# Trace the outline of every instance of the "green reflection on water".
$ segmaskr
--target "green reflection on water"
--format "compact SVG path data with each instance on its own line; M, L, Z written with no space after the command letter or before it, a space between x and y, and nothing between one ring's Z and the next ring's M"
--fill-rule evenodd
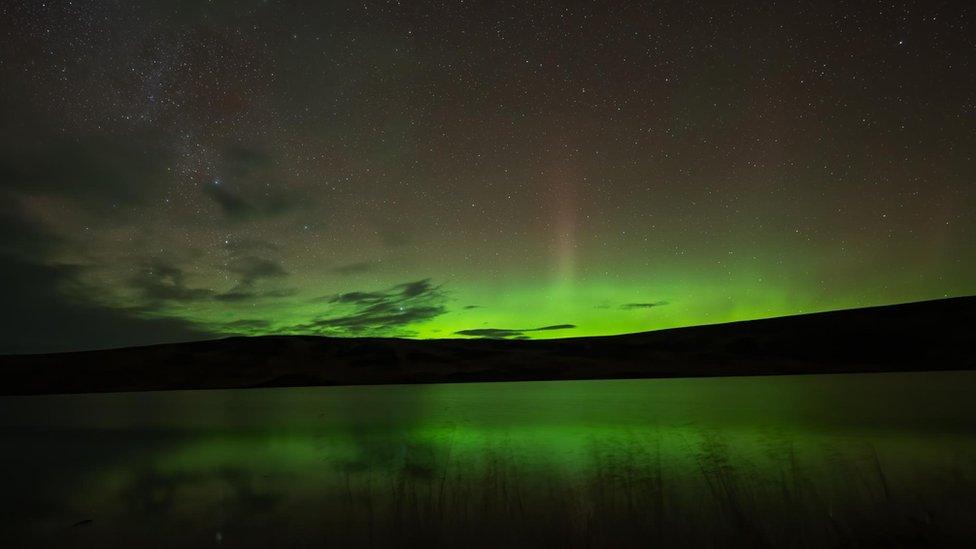
M289 389L38 397L0 399L6 515L5 533L29 544L83 545L111 540L144 544L211 546L217 541L236 546L299 545L307 542L362 545L501 544L640 545L645 543L721 545L961 542L971 536L976 466L974 372L915 374L558 382Z

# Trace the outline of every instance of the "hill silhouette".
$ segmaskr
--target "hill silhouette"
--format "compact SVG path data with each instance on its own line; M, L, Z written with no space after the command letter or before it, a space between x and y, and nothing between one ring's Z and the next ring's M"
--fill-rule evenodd
M0 356L1 394L26 394L292 386L451 382L756 375L970 369L976 368L976 296L957 298L611 336L540 340L470 339L421 340L303 336L232 337L218 340L72 353Z

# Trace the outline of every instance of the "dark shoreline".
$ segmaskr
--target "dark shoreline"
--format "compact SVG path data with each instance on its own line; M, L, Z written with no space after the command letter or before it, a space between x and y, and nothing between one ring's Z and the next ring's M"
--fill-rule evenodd
M0 356L0 371L4 379L0 393L5 395L300 386L441 383L452 382L699 377L976 369L976 296L938 300L611 336L524 341L475 339L422 340L296 336L233 337L219 340L58 354Z

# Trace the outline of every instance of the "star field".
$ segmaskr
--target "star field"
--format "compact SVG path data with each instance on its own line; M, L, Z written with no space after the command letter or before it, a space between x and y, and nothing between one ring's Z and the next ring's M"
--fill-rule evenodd
M0 296L8 321L0 350L11 352L66 350L246 334L433 337L555 337L618 333L976 293L976 50L972 8L965 3L861 2L852 5L793 0L784 2L605 2L585 4L482 2L12 2L0 7L0 264L6 280Z

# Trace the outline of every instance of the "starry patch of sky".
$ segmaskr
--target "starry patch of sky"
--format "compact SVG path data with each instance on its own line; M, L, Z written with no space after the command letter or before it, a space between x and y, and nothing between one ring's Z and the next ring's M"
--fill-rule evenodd
M974 8L963 2L595 2L582 5L548 2L136 2L8 2L0 10L0 305L6 313L0 352L53 351L242 335L305 333L344 336L460 337L553 337L609 334L976 293L976 62Z

